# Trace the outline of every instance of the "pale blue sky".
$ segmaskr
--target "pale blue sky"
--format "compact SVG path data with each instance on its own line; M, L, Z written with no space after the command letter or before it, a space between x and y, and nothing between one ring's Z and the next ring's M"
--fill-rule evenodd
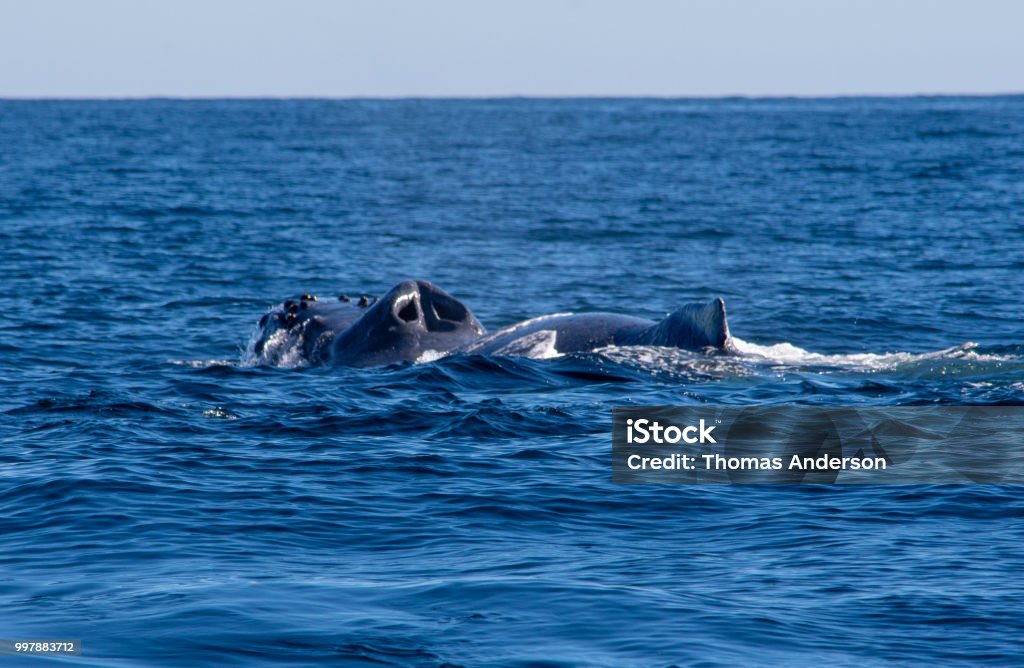
M291 0L0 0L0 96L331 96L650 95L806 95L1024 92L1024 1L1010 0L553 0Z

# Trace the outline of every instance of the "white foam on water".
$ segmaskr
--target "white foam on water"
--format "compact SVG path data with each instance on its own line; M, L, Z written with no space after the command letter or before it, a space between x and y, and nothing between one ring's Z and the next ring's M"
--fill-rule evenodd
M746 341L737 337L731 337L731 346L735 352L754 361L789 366L826 366L865 369L866 370L891 368L899 364L911 361L915 356L907 352L879 353L824 354L809 351L787 342L783 342L769 345L762 345Z
M877 353L822 354L809 351L785 342L769 345L762 345L746 341L736 337L730 337L732 351L754 361L786 366L805 367L805 366L830 367L853 370L870 371L887 370L907 364L948 360L958 360L972 362L998 362L1015 361L1016 357L977 353L978 343L970 342L933 352L921 353L897 352Z
M221 407L216 407L216 408L205 410L203 412L203 416L209 418L230 419L228 420L238 419L238 415L228 410Z
M169 363L178 366L185 366L195 368L206 368L216 366L230 366L228 367L242 366L239 360L210 359L212 360L169 360Z
M900 369L916 374L964 376L1005 367L1015 368L1024 362L1019 356L978 353L978 344L971 342L937 351L922 353L898 352L872 353L824 354L806 350L787 342L763 345L732 337L727 344L728 354L707 354L657 346L609 346L594 351L615 363L624 364L655 373L667 373L688 376L734 377L786 372L805 369L823 373L832 371L839 372L870 373Z

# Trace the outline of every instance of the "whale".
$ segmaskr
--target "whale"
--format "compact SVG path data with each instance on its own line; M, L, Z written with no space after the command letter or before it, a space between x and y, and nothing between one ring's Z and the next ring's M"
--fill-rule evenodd
M275 366L306 365L330 365L364 367L430 360L449 354L525 357L539 359L565 354L590 352L608 346L662 346L700 352L729 351L729 333L724 302L721 298L681 306L658 321L613 313L554 314L537 317L488 333L466 304L427 280L404 280L379 298L363 296L357 300L344 295L326 300L307 293L276 305L260 319L252 350L258 363Z

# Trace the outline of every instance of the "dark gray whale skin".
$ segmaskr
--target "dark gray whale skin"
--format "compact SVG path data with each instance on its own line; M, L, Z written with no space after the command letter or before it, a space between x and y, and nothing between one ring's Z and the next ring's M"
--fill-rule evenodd
M307 294L279 305L260 320L260 329L253 349L260 363L276 365L300 361L314 365L376 366L422 359L427 352L435 356L451 353L536 357L587 351L610 345L644 345L674 347L694 351L727 349L729 335L724 303L720 298L704 303L686 304L659 321L608 313L541 316L488 334L464 304L428 281L408 280L395 286L379 300L339 298L322 300Z
M428 281L407 280L395 286L380 299L372 300L364 297L357 301L344 296L334 299L319 299L310 295L286 302L262 317L254 351L264 363L278 364L285 352L298 352L306 362L314 365L331 364L354 366L373 366L416 360L429 351L444 353L480 337L485 330L464 304Z
M632 346L643 345L673 347L694 351L702 351L709 348L726 350L729 335L724 302L720 297L709 302L688 304L667 315L663 320L656 321L610 313L596 313L557 315L536 318L488 334L465 345L455 351L473 354L539 356L590 351L608 345Z

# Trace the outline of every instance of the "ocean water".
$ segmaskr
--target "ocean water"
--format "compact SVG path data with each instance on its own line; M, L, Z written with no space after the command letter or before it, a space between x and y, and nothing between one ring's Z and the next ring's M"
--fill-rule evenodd
M1021 665L1024 655L1024 489L1008 486L624 486L611 483L611 407L648 404L979 405L1024 403L1024 97L756 100L0 101L0 638L81 638L84 655L65 659L1 657L4 664L113 666L344 665L452 666ZM248 349L256 321L273 304L298 293L375 295L406 277L430 279L460 299L491 329L544 313L604 310L655 318L689 300L723 296L741 354L718 358L654 348L621 348L544 360L453 356L426 363L366 369L259 366Z

